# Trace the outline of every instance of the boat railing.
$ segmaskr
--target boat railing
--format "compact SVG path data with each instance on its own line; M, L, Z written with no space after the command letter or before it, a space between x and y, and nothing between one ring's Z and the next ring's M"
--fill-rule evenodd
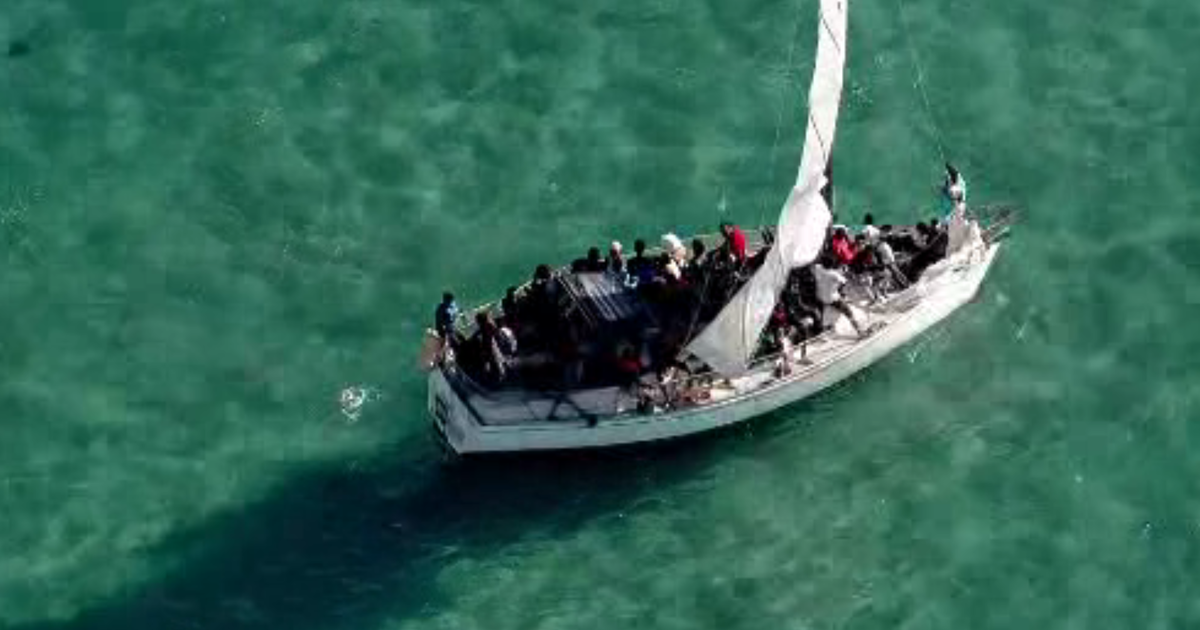
M603 414L580 412L575 419L602 421L634 414L653 415L652 409L675 409L703 407L714 402L711 397L712 390L722 384L731 385L731 381L717 372L706 368L701 372L676 375L664 380L652 371L644 373L636 383L627 386L613 385L624 394L615 396L612 409ZM500 401L513 391L491 390L477 383L463 369L444 370L447 380L476 419L484 426L500 424L476 403L480 400ZM747 366L747 374L774 368L785 354L781 350L755 357ZM532 393L541 398L570 402L570 390L540 390ZM830 341L837 333L831 329L801 341L796 346L818 344ZM638 402L623 409L620 403L624 400ZM555 417L547 417L544 421L554 421ZM792 376L800 376L803 372L797 371Z
M969 209L968 216L976 219L981 227L981 236L986 243L994 243L1006 237L1010 228L1021 221L1021 212L1015 205L1006 203L996 203Z
M625 409L621 403L636 399L636 388L624 388L620 386L599 387L595 391L611 390L615 393L611 407L584 409L571 396L579 392L560 389L524 389L490 390L477 382L461 369L442 369L446 380L479 423L484 426L498 426L506 424L480 406L479 402L503 403L507 409L520 404L529 414L529 422L544 422L583 420L595 422L635 411L632 407ZM550 412L546 417L538 418L533 404L550 402ZM557 411L563 408L574 408L576 412L573 416L560 416Z

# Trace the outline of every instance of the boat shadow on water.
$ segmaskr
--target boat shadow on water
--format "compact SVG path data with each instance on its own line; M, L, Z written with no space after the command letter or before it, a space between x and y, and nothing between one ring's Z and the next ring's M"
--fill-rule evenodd
M611 451L492 457L446 466L430 463L432 452L383 454L376 461L349 469L345 464L321 466L298 474L258 502L225 512L172 536L146 552L153 565L175 567L156 579L113 596L67 620L27 622L13 630L88 630L142 628L288 628L292 630L326 629L351 621L358 628L427 617L452 606L452 596L439 590L440 573L459 562L484 560L523 540L563 538L602 517L633 510L683 482L700 478L721 460L761 445L763 434L792 433L801 423L772 422L774 413L751 424L704 436Z

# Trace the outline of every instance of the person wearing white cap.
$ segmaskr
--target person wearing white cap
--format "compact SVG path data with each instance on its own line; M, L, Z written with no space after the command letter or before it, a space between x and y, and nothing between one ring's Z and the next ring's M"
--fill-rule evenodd
M636 286L636 279L631 268L630 261L624 258L623 251L623 245L618 241L613 241L610 246L609 254L607 260L607 273L618 283L631 287Z
M674 261L678 262L686 258L687 251L681 239L673 233L667 233L662 238L664 251L669 254Z
M623 256L623 245L618 241L612 241L607 262L608 272L618 277L624 277L627 273L626 262Z

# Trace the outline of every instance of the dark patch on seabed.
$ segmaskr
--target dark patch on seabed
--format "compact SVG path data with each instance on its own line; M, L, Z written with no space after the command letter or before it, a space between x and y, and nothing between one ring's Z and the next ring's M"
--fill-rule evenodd
M7 51L7 56L10 58L19 58L27 56L32 52L32 47L26 40L15 40L9 44Z
M571 452L520 461L511 459L471 460L427 470L428 477L402 493L396 490L397 481L412 477L413 469L394 451L350 471L343 465L328 465L300 474L265 500L219 516L195 528L167 537L151 553L187 558L175 573L67 619L15 625L11 630L79 630L275 628L293 630L320 630L352 618L356 627L371 628L378 622L427 617L450 604L436 586L437 576L447 565L465 558L488 557L532 532L562 537L578 530L595 518L620 510L644 492L669 486L693 476L716 460L718 443L725 454L738 448L738 440L718 439L690 443L685 449L669 444L645 453Z

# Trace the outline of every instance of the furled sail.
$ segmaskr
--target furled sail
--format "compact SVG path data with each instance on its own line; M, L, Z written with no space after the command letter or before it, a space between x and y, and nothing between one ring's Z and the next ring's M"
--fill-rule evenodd
M842 89L846 52L847 0L821 0L818 29L818 45L808 102L808 122L804 146L797 178L781 212L776 241L762 265L709 325L687 346L687 350L725 376L734 376L744 373L791 269L808 264L819 255L831 217L831 209L822 193L828 183L825 174L829 168Z

